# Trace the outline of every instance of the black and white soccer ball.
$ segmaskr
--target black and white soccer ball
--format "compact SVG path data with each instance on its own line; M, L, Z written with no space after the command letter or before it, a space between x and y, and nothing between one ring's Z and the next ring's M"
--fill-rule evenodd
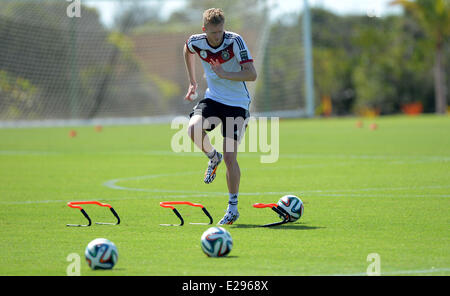
M99 269L112 269L116 264L118 260L118 252L117 248L114 243L104 238L97 238L88 244L85 250L85 257L88 264L90 268L94 270Z
M201 247L204 253L209 257L223 257L228 255L232 249L233 245L233 241L231 235L227 230L222 227L211 227L202 234L201 239Z
M281 197L277 204L279 209L280 208L287 214L289 223L290 222L294 222L301 218L302 214L303 216L304 208L303 203L301 199L294 195L286 195L282 197Z

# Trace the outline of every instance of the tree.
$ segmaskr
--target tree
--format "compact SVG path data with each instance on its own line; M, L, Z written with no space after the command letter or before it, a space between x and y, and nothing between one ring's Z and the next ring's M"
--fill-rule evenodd
M124 33L128 33L137 27L147 24L154 24L160 22L160 17L162 5L160 0L152 2L148 3L134 2L129 3L127 2L124 3L120 2L121 6L119 12L114 17L114 29Z
M189 13L196 14L200 17L197 21L199 25L202 25L202 21L201 17L204 10L214 7L220 8L224 11L226 20L226 28L232 31L240 31L245 28L259 28L265 19L266 9L266 0L249 0L245 1L237 0L220 1L214 0L188 0L185 11Z
M449 40L450 36L450 2L447 0L418 0L414 1L402 0L395 0L390 3L393 5L400 5L414 16L418 21L430 39L434 46L434 54L435 58L434 63L434 81L436 113L446 113L447 104L446 93L446 80L444 66L444 50L445 42Z

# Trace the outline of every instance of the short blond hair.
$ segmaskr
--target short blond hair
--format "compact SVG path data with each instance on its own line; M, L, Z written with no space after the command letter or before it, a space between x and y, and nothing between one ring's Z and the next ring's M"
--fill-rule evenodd
M205 10L203 14L203 25L205 26L211 24L216 25L221 24L225 22L225 17L223 12L222 9L218 8L211 8L206 10Z

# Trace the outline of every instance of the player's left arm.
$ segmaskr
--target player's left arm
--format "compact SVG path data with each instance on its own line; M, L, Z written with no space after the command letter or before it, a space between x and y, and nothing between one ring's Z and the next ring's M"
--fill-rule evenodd
M217 60L212 60L210 63L212 69L220 78L225 79L236 81L255 81L257 77L257 73L255 68L253 64L254 63L250 61L242 64L241 67L241 71L235 72L228 72L223 69L219 61Z

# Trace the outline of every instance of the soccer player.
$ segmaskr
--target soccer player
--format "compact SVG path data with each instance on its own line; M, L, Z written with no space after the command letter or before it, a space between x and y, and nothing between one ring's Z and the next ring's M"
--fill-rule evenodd
M190 114L188 133L193 142L204 152L209 159L204 178L206 184L211 183L215 178L217 169L223 158L227 169L226 176L229 197L228 206L225 214L218 224L232 224L240 217L237 206L241 173L237 159L238 145L245 132L246 126L246 120L249 116L249 107L251 100L245 81L256 81L257 76L252 57L242 37L235 33L224 30L225 19L223 11L217 8L211 8L203 12L203 33L191 36L186 42L184 49L184 55L187 72L190 83L187 93L184 99L190 101L197 91L197 83L195 75L195 55L199 55L205 74L208 88L205 93L205 97L195 106ZM221 123L223 138L223 155L213 147L206 132L214 129Z

